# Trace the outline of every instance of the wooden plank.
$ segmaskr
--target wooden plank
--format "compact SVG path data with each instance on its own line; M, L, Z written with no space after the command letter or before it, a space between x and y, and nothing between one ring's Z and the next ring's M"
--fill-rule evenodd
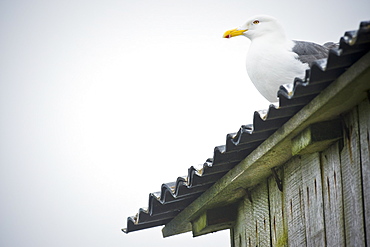
M251 199L251 194L248 194L244 199L244 208L245 220L244 222L245 226L244 231L245 229L244 235L245 233L244 240L242 237L242 245L240 246L256 246L256 242L255 231L256 233L255 226L254 222L255 223L253 215L253 205Z
M367 246L370 246L370 102L369 104L370 99L366 99L366 100L362 102L359 106L359 118L361 155L362 171L363 183L362 187L363 189L364 210L365 216L365 222L366 236Z
M343 192L344 214L346 246L365 246L365 240L363 216L361 168L359 138L358 119L357 106L344 117L344 141L343 148L341 152L341 166L342 174Z
M255 229L256 233L256 245L252 246L270 246L270 224L269 203L268 196L269 196L267 180L266 180L260 184L254 189L252 191L252 197L253 211L254 221L256 225Z
M246 225L245 231L246 237L246 242L244 246L270 246L270 230L269 207L268 194L267 179L266 181L261 183L252 189L250 198L247 196L245 201Z
M340 165L339 145L336 143L330 147L322 153L321 158L322 173L323 183L322 181L323 189L324 208L325 224L326 240L327 246L345 246L344 230L343 211L342 186L342 181Z
M278 247L284 246L288 246L287 230L286 223L284 219L283 192L279 190L277 183L273 175L268 180L269 191L270 213L270 220L271 242L271 247L280 246ZM283 171L284 170L280 169L276 171L279 178L283 181Z
M305 218L306 232L306 238L307 246L325 246L325 234L324 219L321 176L320 157L320 153L314 153L310 154L304 155L301 158L302 175L302 179L303 197Z
M284 199L284 204L285 212L284 216L287 223L288 235L288 246L306 246L306 234L304 214L304 207L302 185L301 158L300 156L294 156L284 167L284 179L283 183Z
M239 203L237 218L235 224L231 230L232 238L231 242L233 247L241 247L244 245L242 244L246 242L245 234L245 230L247 222L247 216L245 207L245 203L246 197Z

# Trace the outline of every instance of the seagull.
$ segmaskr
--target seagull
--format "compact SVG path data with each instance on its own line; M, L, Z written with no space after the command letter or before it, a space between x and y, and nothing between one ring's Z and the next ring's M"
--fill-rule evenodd
M278 102L277 91L281 85L292 84L296 77L303 79L307 70L315 60L327 58L329 49L336 46L333 42L328 42L322 46L315 43L303 41L296 41L288 39L281 24L273 17L265 15L259 15L251 18L244 24L237 28L225 32L223 38L229 38L237 36L244 36L250 39L251 43L247 55L246 69L249 77L257 89L266 99L272 103Z

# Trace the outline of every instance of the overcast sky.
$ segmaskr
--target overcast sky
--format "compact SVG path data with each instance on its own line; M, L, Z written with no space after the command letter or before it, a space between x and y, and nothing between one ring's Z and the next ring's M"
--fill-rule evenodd
M370 0L345 1L321 0L302 2L294 0L270 1L203 0L191 1L138 0L70 1L33 1L1 0L0 6L0 246L24 247L43 246L162 246L229 246L229 231L223 231L193 239L190 233L163 239L160 226L126 235L120 229L126 227L126 218L137 213L139 208L148 206L148 193L158 191L162 183L175 181L178 176L186 175L190 166L200 164L213 155L213 147L225 144L226 134L238 131L241 125L251 123L254 110L267 108L269 103L258 94L249 80L245 68L245 58L249 43L246 38L221 39L223 32L241 25L252 15L267 14L275 16L285 26L288 36L294 39L318 42L338 41L345 31L357 29L361 20L369 20Z

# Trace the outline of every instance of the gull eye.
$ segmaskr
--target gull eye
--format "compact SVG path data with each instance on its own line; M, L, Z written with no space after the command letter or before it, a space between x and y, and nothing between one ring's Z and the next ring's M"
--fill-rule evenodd
M253 21L253 24L257 24L261 23L257 20Z

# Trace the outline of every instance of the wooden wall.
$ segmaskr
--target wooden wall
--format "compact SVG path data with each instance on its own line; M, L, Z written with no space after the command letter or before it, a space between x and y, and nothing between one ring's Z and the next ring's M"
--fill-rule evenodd
M324 151L295 156L276 170L279 177L282 181L283 188L281 192L273 176L251 189L247 196L239 203L237 220L231 231L231 246L239 247L254 246L370 246L370 108L369 99L366 100L341 117L343 121L343 138L336 142Z

